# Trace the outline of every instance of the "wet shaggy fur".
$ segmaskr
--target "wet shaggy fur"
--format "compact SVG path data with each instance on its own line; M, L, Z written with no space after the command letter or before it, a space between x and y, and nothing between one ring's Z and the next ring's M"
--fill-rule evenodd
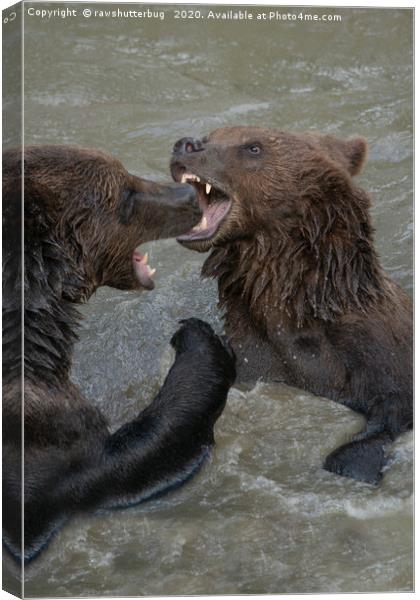
M325 469L371 483L379 482L384 464L386 447L396 436L412 428L412 304L406 293L385 274L374 247L374 231L369 213L370 197L351 179L362 170L366 154L366 141L362 138L344 140L312 133L297 134L254 127L221 128L202 139L182 138L175 145L170 168L176 181L185 173L197 175L201 182L195 183L203 210L208 202L231 201L231 207L214 234L206 238L202 230L192 236L179 238L183 245L197 251L212 251L203 266L203 276L218 279L219 305L225 313L226 331L238 357L238 379L243 381L268 380L281 381L339 402L366 416L366 429L349 443L332 452L325 461ZM203 192L206 181L212 185L211 195L206 198Z
M105 284L124 289L139 289L132 262L132 251L143 241L180 234L197 221L201 215L191 185L155 184L129 174L117 160L94 150L49 146L26 148L25 156L24 201L25 225L24 248L21 239L21 157L18 151L4 152L3 225L3 537L5 546L16 560L29 562L45 547L55 530L75 512L103 507L122 507L145 500L179 485L193 475L207 455L213 443L213 426L225 404L228 390L235 377L233 354L207 324L195 319L186 320L171 340L176 358L158 395L135 419L112 434L102 413L87 401L68 377L79 318L76 304L88 299L98 286ZM24 545L22 541L21 470L22 459L21 352L22 348L21 329L22 321L21 282L23 278L24 290ZM22 250L25 257L23 274L21 268Z

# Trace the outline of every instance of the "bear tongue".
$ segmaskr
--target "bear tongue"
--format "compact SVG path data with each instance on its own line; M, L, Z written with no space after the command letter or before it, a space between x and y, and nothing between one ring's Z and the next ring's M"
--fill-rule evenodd
M185 241L197 239L207 239L213 236L216 232L220 224L229 211L231 205L231 201L219 201L209 204L203 208L203 215L201 221L194 227L191 230L177 238L180 241L185 240Z
M139 282L142 287L148 290L154 289L155 285L151 277L156 273L156 269L151 269L147 263L148 259L148 252L144 255L135 250L132 257L134 270L137 278Z

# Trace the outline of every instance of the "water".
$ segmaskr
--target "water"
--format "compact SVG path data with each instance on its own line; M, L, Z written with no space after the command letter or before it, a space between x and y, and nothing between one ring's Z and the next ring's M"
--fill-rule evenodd
M314 129L344 137L362 133L369 141L370 156L360 183L372 193L378 247L384 266L407 291L412 289L412 23L410 10L327 9L342 16L342 23L173 21L173 7L158 8L165 11L164 21L85 19L26 20L25 143L63 143L97 147L116 155L130 171L159 180L168 179L168 159L174 141L185 135L202 135L219 126L248 123L294 130ZM379 489L328 474L319 468L325 455L361 428L362 418L337 404L286 386L260 382L252 389L234 387L216 429L216 447L211 460L191 483L168 496L132 509L79 517L61 530L43 556L26 571L26 596L48 596L296 592L376 592L412 590L412 434L403 435L392 448L390 465ZM85 318L75 356L73 377L89 399L101 407L115 427L135 415L154 395L172 358L167 343L180 318L197 315L221 329L214 282L200 281L199 272L204 256L187 251L171 240L150 244L151 264L158 269L154 292L137 294L102 288L83 309ZM12 578L13 567L6 564L5 583Z

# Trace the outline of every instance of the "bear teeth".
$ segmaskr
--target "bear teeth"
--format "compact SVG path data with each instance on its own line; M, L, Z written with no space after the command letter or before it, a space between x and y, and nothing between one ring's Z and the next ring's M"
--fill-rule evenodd
M181 183L184 183L192 181L193 182L200 182L200 178L197 176L193 174L189 173L184 173L181 178Z
M144 268L146 269L146 272L147 276L152 277L156 272L156 268L152 269L148 263L148 260L149 256L147 251L144 255L142 255L136 251L134 254L134 260Z
M212 188L211 184L207 183L206 184L206 194L209 195Z
M198 231L205 230L208 228L208 224L206 216L203 216L200 222L194 227L193 226L193 231Z

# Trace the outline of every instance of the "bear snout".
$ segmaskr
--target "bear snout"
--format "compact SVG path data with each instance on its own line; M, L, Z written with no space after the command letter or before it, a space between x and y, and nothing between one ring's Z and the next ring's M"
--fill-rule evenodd
M169 200L173 206L177 206L183 208L191 209L197 216L201 216L201 210L199 206L197 196L197 192L195 188L191 184L185 183L182 184L176 183L171 186L172 187Z
M184 137L176 142L173 148L173 154L178 155L183 155L204 150L203 146L200 140L188 137Z

